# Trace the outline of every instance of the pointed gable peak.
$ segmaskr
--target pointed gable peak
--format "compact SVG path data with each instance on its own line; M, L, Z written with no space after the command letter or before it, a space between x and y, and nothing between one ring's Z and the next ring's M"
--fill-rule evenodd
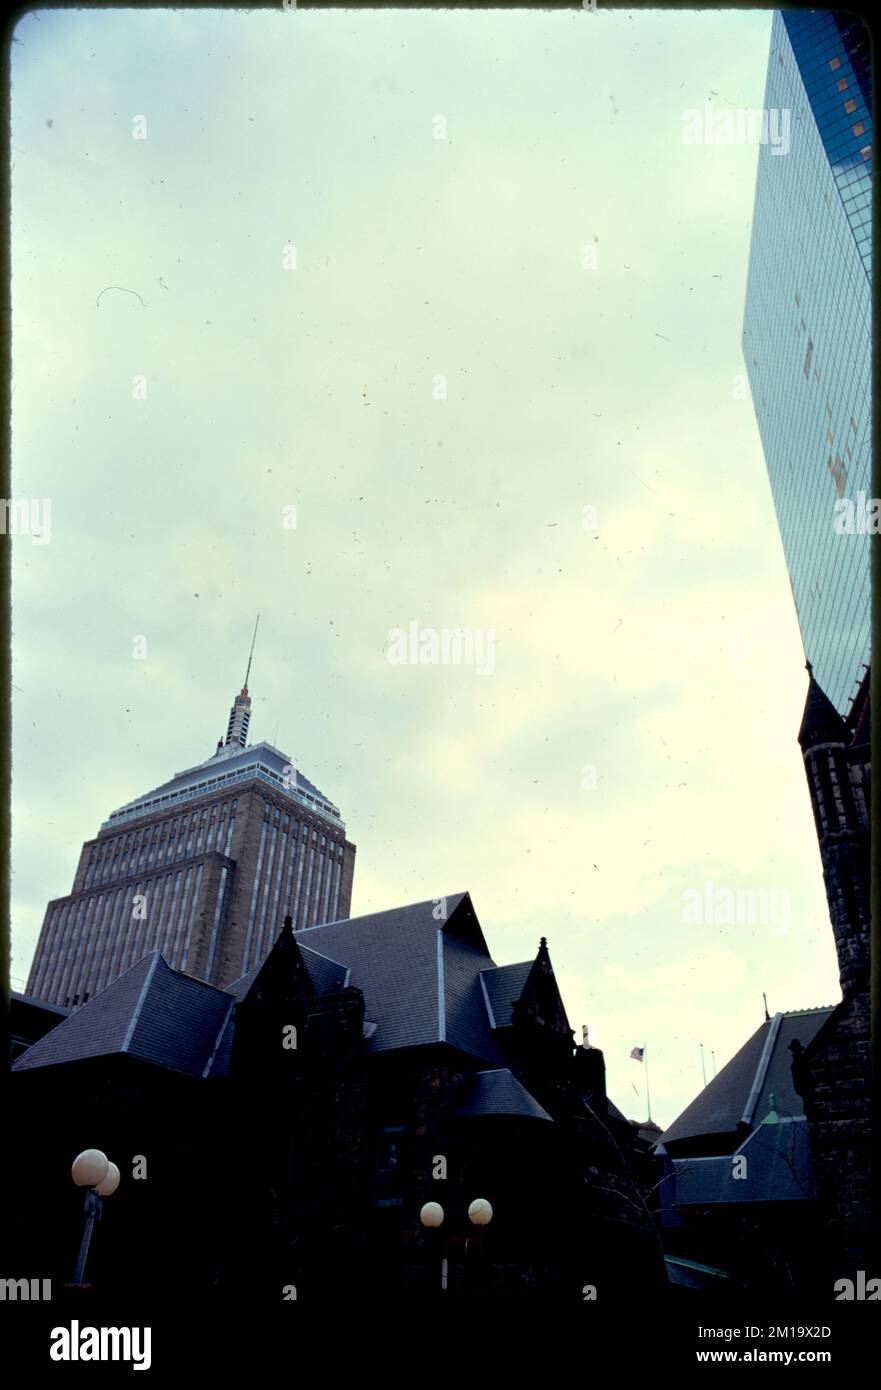
M848 732L844 721L816 680L811 663L807 661L806 668L809 674L809 685L801 724L798 735L798 741L803 751L822 743L831 742L845 744L848 740Z
M491 959L489 948L469 894L465 891L439 900L432 900L444 905L444 912L439 908L435 908L436 919L441 929L445 934L456 936Z
M516 1023L518 1018L530 1017L566 1037L571 1038L572 1034L550 957L546 938L542 936L537 953L531 965L519 998L512 1006L512 1020Z
M553 967L549 952L547 938L543 936L540 939L539 946L533 962L531 973L553 974Z
M282 928L265 958L245 976L227 987L227 992L233 994L240 1006L247 1001L257 1004L264 999L272 998L278 1001L293 998L311 1002L318 996L294 933L292 919L286 916Z

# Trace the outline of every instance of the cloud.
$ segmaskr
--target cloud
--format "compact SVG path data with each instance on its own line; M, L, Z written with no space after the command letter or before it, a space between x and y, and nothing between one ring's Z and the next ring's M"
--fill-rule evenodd
M277 741L341 808L358 849L353 910L360 913L468 887L497 960L530 959L546 934L573 1021L605 1047L611 1092L631 1114L632 1045L649 1040L653 1107L668 1122L697 1089L696 1041L729 1056L754 1028L762 988L785 1008L835 997L834 957L796 732L804 690L801 647L751 404L735 396L756 150L683 145L680 113L712 89L743 105L761 105L770 19L754 12L649 15L155 12L47 12L18 26L27 46L15 45L13 214L14 482L19 495L53 498L52 544L15 543L14 975L25 976L46 901L69 890L80 846L115 807L211 754L243 672L255 612L263 614L252 675L253 737ZM794 926L787 937L747 928L687 928L681 894L710 875L732 885L792 888ZM389 629L414 619L427 626L494 629L497 668L390 666L384 653ZM132 657L136 635L147 637L147 660ZM297 507L296 529L281 526L285 506ZM147 139L133 139L134 117L145 116ZM87 80L70 84L74 58Z

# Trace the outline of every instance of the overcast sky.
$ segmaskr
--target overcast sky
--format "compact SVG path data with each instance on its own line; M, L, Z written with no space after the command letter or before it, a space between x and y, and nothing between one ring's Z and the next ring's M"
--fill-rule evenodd
M283 12L41 11L21 20L13 47L13 496L51 500L51 539L14 541L13 976L26 977L47 901L69 892L81 844L116 807L212 754L243 676L255 613L263 615L252 672L252 739L275 741L340 808L357 851L352 915L468 889L498 964L532 957L545 934L573 1027L605 1050L610 1095L629 1116L644 1115L644 1071L628 1052L648 1043L653 1117L667 1125L701 1086L700 1043L720 1067L763 1020L762 990L772 1011L825 1005L839 998L835 957L797 734L806 683L804 659L739 345L758 148L683 142L685 111L762 106L771 13ZM493 645L494 667L390 663L389 631L416 621L421 629L466 628ZM705 885L777 894L778 925L684 921L684 903Z

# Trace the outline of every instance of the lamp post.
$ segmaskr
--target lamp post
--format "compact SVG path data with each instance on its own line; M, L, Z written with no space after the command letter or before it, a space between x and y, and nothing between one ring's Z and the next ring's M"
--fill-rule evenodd
M73 1162L71 1170L72 1179L76 1185L87 1189L84 1204L86 1220L72 1287L84 1288L83 1277L95 1221L100 1219L104 1198L115 1193L120 1181L120 1171L114 1163L110 1162L102 1151L95 1149L87 1149L79 1154Z
M468 1208L468 1217L473 1225L483 1229L493 1218L493 1208L486 1198L477 1198L471 1202ZM441 1227L445 1218L444 1208L438 1203L431 1201L424 1204L419 1215L421 1224L428 1229L437 1229ZM448 1260L444 1254L441 1264L441 1289L446 1290L448 1286ZM467 1259L468 1238L465 1240L465 1254Z
M482 1233L484 1228L489 1224L493 1217L493 1209L489 1201L484 1198L478 1198L471 1202L468 1208L468 1218L473 1225L478 1228L478 1263L477 1274L478 1288L485 1274L483 1258L483 1246ZM467 1270L468 1238L465 1240L465 1258Z
M443 1223L445 1216L443 1207L437 1202L431 1201L423 1204L419 1215L421 1224L427 1229L439 1229ZM448 1262L445 1253L441 1261L441 1290L447 1290Z

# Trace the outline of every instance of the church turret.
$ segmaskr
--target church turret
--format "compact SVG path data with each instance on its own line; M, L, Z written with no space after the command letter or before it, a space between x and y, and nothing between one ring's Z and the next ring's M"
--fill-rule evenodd
M815 679L808 662L809 688L798 738L802 751L820 849L828 903L838 957L842 991L844 995L863 980L869 965L870 933L869 868L869 826L861 775L863 758L854 756L854 728L839 714Z
M812 663L806 662L806 669L809 674L809 684L803 716L797 740L804 751L825 743L834 743L843 746L848 742L848 731L844 720L833 705L814 677Z

